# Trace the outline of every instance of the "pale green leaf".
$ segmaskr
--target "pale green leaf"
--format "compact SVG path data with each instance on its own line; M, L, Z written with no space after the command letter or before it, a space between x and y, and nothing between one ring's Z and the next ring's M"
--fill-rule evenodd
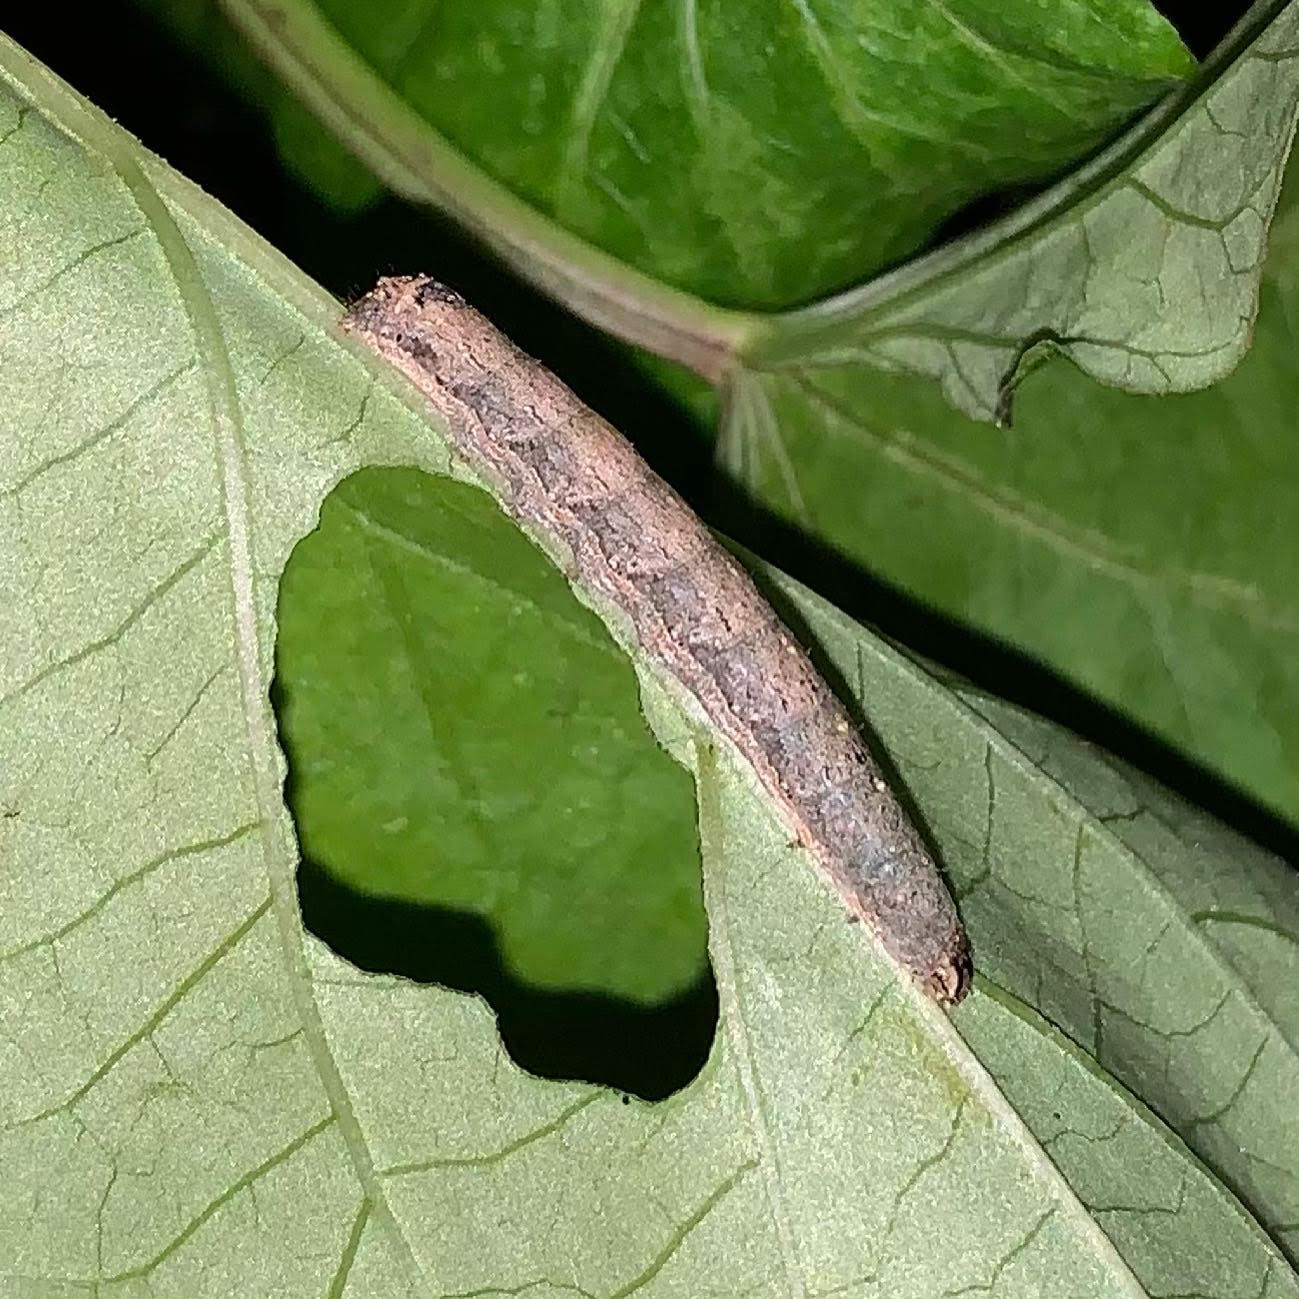
M278 578L333 485L366 463L453 472L443 437L394 378L339 339L334 302L15 48L0 42L0 575L10 616L0 626L0 1168L0 1295L29 1296L820 1294L1299 1294L1299 1279L1246 1213L1153 1117L1013 999L1018 967L999 953L1038 941L1042 918L989 904L974 935L1006 989L977 994L958 1020L977 1052L844 921L740 761L633 646L644 711L662 742L696 773L709 940L723 1019L711 1059L696 1082L660 1105L626 1104L604 1089L537 1080L510 1062L479 999L358 971L302 931L294 887L295 852L270 701ZM1134 894L1173 934L1225 989L1224 1016L1279 1041L1271 1067L1294 1079L1284 1011L1268 1014L1246 996L1256 969L1222 960L1150 881L1154 873L1046 768L1027 760L1020 719L990 721L954 690L801 591L783 586L821 650L849 675L960 885L1014 885L1057 887L1084 834L1095 840L1097 879ZM1279 891L1254 917L1284 928L1291 903L1276 862L1250 865ZM1167 989L1153 981L1132 993L1147 1024L1169 1014ZM1237 1098L1215 1074L1207 1101L1229 1113ZM1248 850L1222 831L1222 871ZM1264 1159L1286 1133L1251 1131ZM1068 896L1051 939L1070 938Z

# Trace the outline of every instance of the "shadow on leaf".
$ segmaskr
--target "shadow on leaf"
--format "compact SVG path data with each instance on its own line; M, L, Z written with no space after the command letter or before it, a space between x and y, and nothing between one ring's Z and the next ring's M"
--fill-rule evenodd
M718 1002L711 970L706 967L693 985L674 998L649 1007L611 996L541 989L518 980L503 964L494 929L480 917L446 908L421 906L364 894L342 883L317 864L304 859L297 875L305 925L338 953L365 971L393 974L482 996L496 1012L501 1038L514 1062L538 1076L593 1082L649 1100L660 1100L685 1086L698 1074L708 1055L717 1026Z

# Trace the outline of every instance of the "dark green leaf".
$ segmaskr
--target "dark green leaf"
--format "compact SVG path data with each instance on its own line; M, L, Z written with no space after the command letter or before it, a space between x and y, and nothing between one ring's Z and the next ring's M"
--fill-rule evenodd
M816 298L916 251L962 204L999 189L1039 181L1089 153L1138 110L1190 73L1194 63L1169 25L1143 0L1105 0L1098 4L975 3L948 7L902 0L866 8L839 0L744 6L687 0L677 5L477 3L361 3L333 0L320 4L231 0L224 9L266 50L301 91L306 80L339 91L349 81L361 95L346 110L365 118L384 149L385 88L424 129L426 151L452 148L558 224L649 274L718 302L770 307ZM366 69L378 75L373 88L361 89ZM362 152L383 176L391 167Z

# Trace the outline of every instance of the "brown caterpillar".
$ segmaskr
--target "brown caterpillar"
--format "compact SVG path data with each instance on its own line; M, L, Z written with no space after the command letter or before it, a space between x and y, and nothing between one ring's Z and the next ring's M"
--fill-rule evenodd
M694 696L713 723L735 744L781 807L849 910L869 923L885 948L940 1004L956 1003L968 990L972 972L968 940L934 862L869 754L845 709L740 566L716 541L675 492L649 469L626 440L543 367L520 351L458 295L426 276L386 278L348 310L342 322L411 380L446 423L453 442L469 463L496 484L510 516L561 541L572 554L577 581L624 611L645 650Z

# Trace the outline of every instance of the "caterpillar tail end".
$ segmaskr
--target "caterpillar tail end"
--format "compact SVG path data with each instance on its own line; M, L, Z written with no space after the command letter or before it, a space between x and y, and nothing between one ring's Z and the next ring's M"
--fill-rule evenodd
M920 981L925 992L937 1003L944 1006L955 1006L969 993L973 977L973 965L968 940L962 930L951 951L946 952L928 969L921 974Z

